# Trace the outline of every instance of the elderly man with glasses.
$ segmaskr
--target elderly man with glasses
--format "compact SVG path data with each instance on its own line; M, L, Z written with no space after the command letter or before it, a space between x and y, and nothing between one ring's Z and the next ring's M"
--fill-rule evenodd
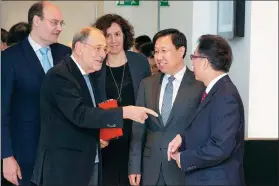
M100 175L101 160L100 155L100 128L123 128L123 119L130 119L143 124L148 117L148 114L158 116L155 112L149 109L142 107L129 106L113 108L106 110L96 107L102 101L100 97L104 92L96 88L96 79L94 72L99 71L102 67L103 60L108 52L105 37L101 31L93 27L87 27L82 29L74 36L72 44L72 55L64 58L62 62L50 70L46 77L41 89L41 132L37 158L36 160L32 182L38 185L47 186L92 186L101 184Z

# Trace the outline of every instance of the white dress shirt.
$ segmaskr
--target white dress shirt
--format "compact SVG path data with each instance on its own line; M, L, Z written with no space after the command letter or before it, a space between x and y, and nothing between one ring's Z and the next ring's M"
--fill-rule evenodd
M42 59L43 58L41 53L40 50L42 48L44 48L38 44L32 39L30 35L28 36L28 40L30 44L37 56L43 68ZM49 49L47 53L49 62L50 62L52 68L53 66L53 60L51 51L50 47L48 45L47 49L48 47Z
M213 79L208 85L206 89L206 90L207 95L212 88L218 81L219 80L223 77L227 75L227 73L223 73L225 74L222 74Z
M184 66L181 70L174 75L175 79L173 82L173 89L172 104L172 106L177 95L181 82L186 71L186 66ZM163 100L164 92L165 92L165 88L168 82L168 78L172 75L166 74L165 74L163 78L161 88L159 100L159 112L161 113L162 104Z
M85 73L85 72L81 67L76 60L72 54L71 56L70 56L77 66L83 76L86 75L88 75L88 73ZM98 153L98 147L97 145L96 150L95 163L98 163L99 162Z

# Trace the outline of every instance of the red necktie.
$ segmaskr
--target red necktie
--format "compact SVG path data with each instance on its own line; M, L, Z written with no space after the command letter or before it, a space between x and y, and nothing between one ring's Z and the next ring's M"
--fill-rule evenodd
M207 95L208 94L204 91L203 95L202 96L201 102L203 102Z

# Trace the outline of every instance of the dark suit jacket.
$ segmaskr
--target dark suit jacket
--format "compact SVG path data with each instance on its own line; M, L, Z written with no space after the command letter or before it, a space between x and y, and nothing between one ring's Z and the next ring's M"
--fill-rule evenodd
M228 76L223 76L212 88L203 102L201 103L184 133L183 142L182 146L184 150L181 154L180 158L182 169L186 174L186 185L237 185L239 186L244 185L243 164L244 142L244 110L241 98L236 88Z
M59 64L50 70L47 74L45 80L42 85L40 102L41 118L41 132L37 158L35 164L32 182L46 186L88 186L89 181L91 176L96 154L96 148L99 147L99 128L113 128L117 127L121 128L123 125L123 115L122 108L118 108L106 110L98 108L93 108L93 103L90 94L83 76L74 61L69 56ZM95 98L98 103L98 94L94 91ZM94 87L94 81L91 77L91 83Z
M29 184L33 169L39 134L40 126L39 101L39 96L41 84L45 76L43 69L39 60L29 42L27 38L26 39L2 52L1 61L1 101L2 107L1 111L2 115L1 121L2 159L13 155L20 165L24 185ZM71 49L63 45L57 43L50 46L53 59L54 65L64 56L71 53Z
M163 175L164 179L167 185L180 185L184 184L185 177L183 172L177 167L176 163L172 161L168 162L167 157L167 150L169 142L179 133L183 132L187 122L195 111L200 102L201 96L204 90L204 85L200 82L196 81L193 72L187 68L181 83L167 123L165 128L161 116L158 117L158 118L151 116L146 120L145 125L140 125L136 123L133 124L133 131L130 150L129 170L129 174L142 174L142 178L141 183L144 185L154 185L157 183L161 167L162 165ZM140 86L136 105L144 106L154 110L159 114L159 100L162 81L164 74L157 74L143 80Z

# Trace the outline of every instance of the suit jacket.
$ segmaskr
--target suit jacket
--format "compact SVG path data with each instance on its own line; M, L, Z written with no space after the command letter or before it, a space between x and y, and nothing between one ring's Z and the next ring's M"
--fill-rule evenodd
M1 96L2 108L1 112L2 114L1 123L2 131L1 129L2 149L2 159L13 155L19 164L23 178L22 182L25 185L30 183L30 179L32 175L33 168L38 141L40 126L39 101L40 87L45 75L44 71L40 62L29 42L27 38L21 42L11 47L2 52L1 65ZM55 43L50 46L53 59L54 65L64 56L71 53L71 49L61 44Z
M187 68L181 83L176 97L168 120L165 127L160 114L158 118L151 116L146 120L145 125L140 125L136 123L133 123L133 130L130 151L129 170L129 174L141 174L142 178L141 183L144 185L156 185L159 175L161 167L162 165L163 176L167 185L179 185L184 184L185 177L183 172L178 168L175 162L167 160L167 150L169 142L178 134L182 132L189 118L195 111L199 104L204 87L202 83L195 80L194 73ZM144 106L151 109L152 109L159 114L159 99L162 81L164 74L157 74L143 80L140 86L136 105Z
M100 149L99 146L99 128L113 128L117 127L121 128L123 125L123 113L122 108L117 108L106 110L98 108L93 108L93 103L90 94L83 76L75 63L70 57L66 57L61 63L57 65L48 72L42 85L40 102L41 118L41 132L37 158L36 160L32 182L45 186L88 186L89 181L92 173L96 154L96 148ZM98 93L93 89L95 98L98 102ZM91 77L91 83L93 87L95 83Z
M183 144L184 150L181 154L180 158L182 169L186 174L186 185L244 185L243 164L244 142L244 110L241 98L236 88L227 75L218 81L212 88L205 99L198 108L191 121L184 131Z

